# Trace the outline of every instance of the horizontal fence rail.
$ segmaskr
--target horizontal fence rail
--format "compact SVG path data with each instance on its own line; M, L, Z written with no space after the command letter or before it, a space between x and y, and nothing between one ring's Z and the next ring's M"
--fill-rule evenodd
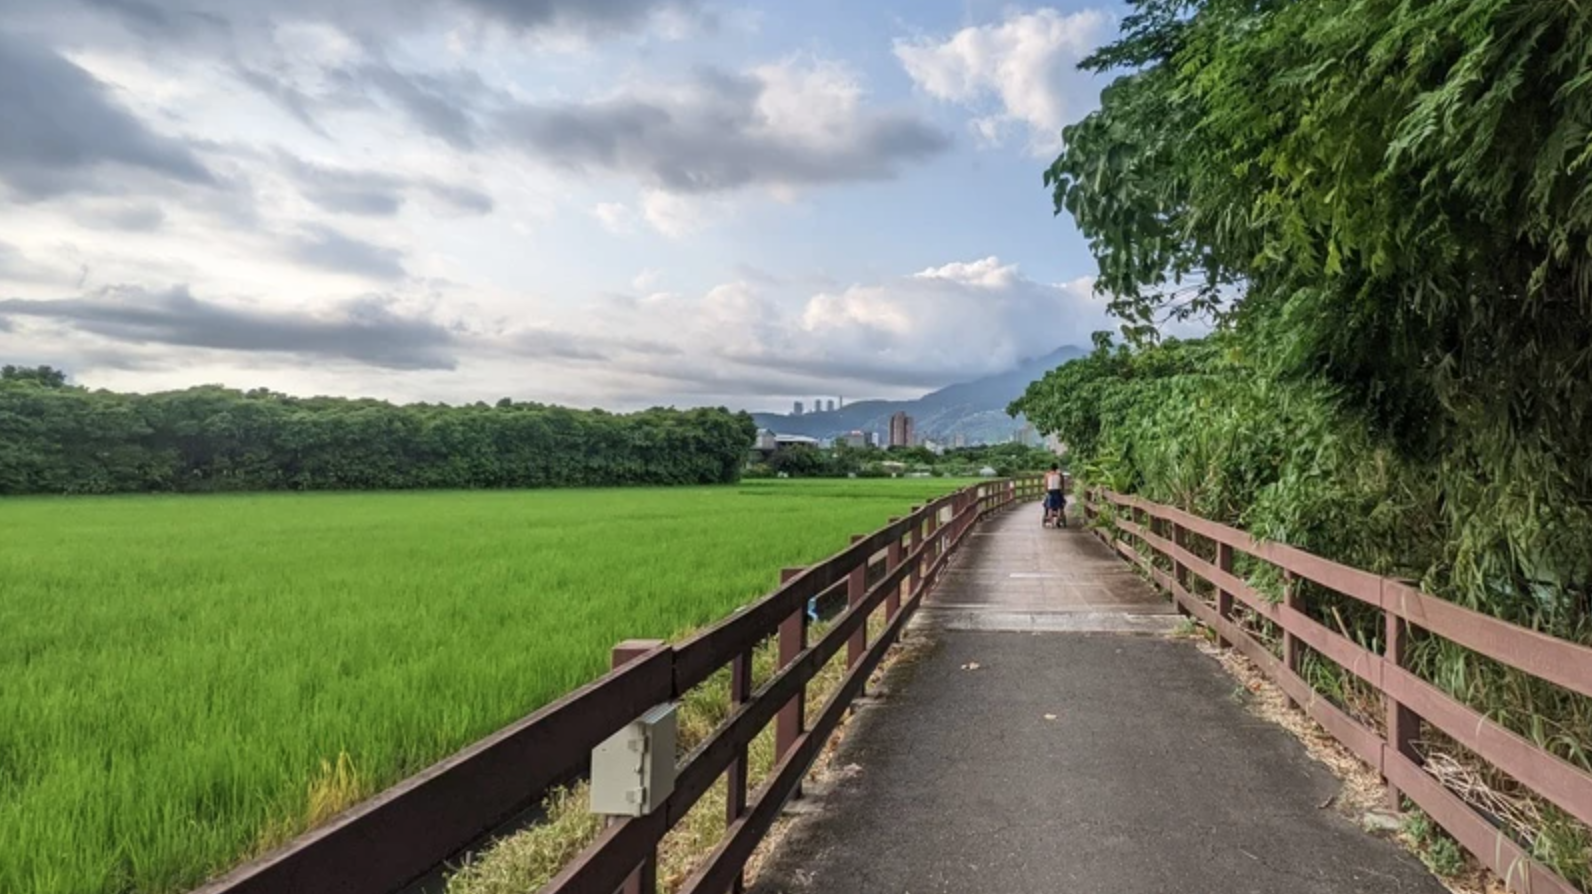
M1040 479L1000 479L964 488L913 510L814 566L787 570L777 590L681 642L630 641L615 648L613 671L373 797L286 845L197 889L196 894L391 894L455 860L543 802L550 788L584 777L594 748L654 706L674 700L729 667L731 713L708 738L678 762L673 794L650 815L616 820L542 892L653 892L659 842L721 777L727 779L729 829L681 890L711 894L740 889L745 864L791 797L820 751L973 525L986 515L1042 496ZM775 727L776 765L756 791L748 791L748 747L771 722ZM808 718L806 685L844 648L847 672L837 691ZM779 665L771 678L752 689L752 653L770 638L778 641ZM821 638L809 643L809 607L842 600L844 605ZM883 612L883 628L870 638L869 618Z
M1404 656L1412 630L1420 629L1580 695L1592 697L1592 649L1493 618L1423 593L1406 583L1341 565L1286 545L1258 541L1248 533L1160 504L1098 488L1085 492L1084 509L1099 536L1173 596L1179 608L1215 631L1222 644L1245 654L1316 722L1385 778L1394 798L1407 797L1506 882L1510 889L1525 894L1576 894L1571 884L1535 860L1497 825L1424 770L1414 744L1421 739L1422 724L1431 726L1582 822L1592 826L1592 776L1472 709L1406 669ZM1317 622L1303 611L1292 582L1302 579L1381 610L1385 617L1385 649L1380 655ZM1370 728L1317 692L1300 674L1301 643L1379 691L1386 713L1386 734ZM1272 602L1234 572L1235 552L1275 565L1290 583L1281 602ZM1234 619L1239 604L1284 631L1281 658ZM1190 534L1215 543L1215 563L1189 550ZM1197 594L1190 576L1204 580L1215 593L1214 603Z

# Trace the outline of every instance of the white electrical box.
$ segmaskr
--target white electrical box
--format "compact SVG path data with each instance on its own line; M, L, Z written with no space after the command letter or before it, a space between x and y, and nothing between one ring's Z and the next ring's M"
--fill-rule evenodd
M677 729L676 704L668 703L656 706L592 750L590 799L592 813L611 816L640 816L650 814L668 798L674 787Z

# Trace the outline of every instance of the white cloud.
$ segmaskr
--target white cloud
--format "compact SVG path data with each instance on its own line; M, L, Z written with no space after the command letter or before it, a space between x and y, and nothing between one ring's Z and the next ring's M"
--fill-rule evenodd
M590 174L607 173L630 177L645 187L680 194L726 193L748 187L791 186L808 187L893 179L910 165L931 159L949 149L950 138L917 115L864 103L859 77L839 62L793 57L738 73L704 65L688 79L635 81L618 90L577 102L517 102L493 119L498 139L538 161L558 169Z
M1060 150L1062 128L1082 115L1097 100L1098 88L1075 65L1107 36L1113 20L1108 13L1093 8L1065 14L1048 8L1025 13L1013 11L1003 22L965 28L943 40L925 38L896 40L894 53L918 87L935 98L964 106L976 113L969 126L988 142L1000 144L1015 125L1027 131L1029 152L1042 157Z
M642 217L659 233L672 239L683 239L700 232L724 204L700 197L672 193L661 190L648 190L642 196Z
M624 235L634 232L637 216L635 212L628 206L622 203L614 202L606 202L598 204L592 208L592 213L609 232L619 235Z
M663 271L656 268L646 268L639 272L631 281L633 288L640 292L653 292L663 277Z
M822 292L808 300L798 320L803 342L854 363L873 356L880 365L933 365L962 374L993 372L1066 344L1086 344L1090 333L1106 326L1103 303L1092 296L1092 279L1084 278L1061 284L1042 283L1026 277L1015 264L1004 264L995 256L974 261L952 263L876 284L855 284L843 290Z
M601 331L639 337L662 332L684 349L682 356L659 365L650 357L637 374L669 374L676 389L698 380L689 367L695 364L722 389L764 393L774 380L786 381L794 394L822 390L859 394L895 389L924 390L969 377L1000 371L1068 344L1087 346L1091 332L1109 327L1102 300L1093 296L1090 277L1053 285L1030 279L1015 265L992 257L934 267L912 274L809 292L795 285L741 279L720 284L694 297L660 292L632 303ZM734 384L733 370L745 381Z
M1015 265L991 257L930 267L915 273L833 287L802 285L803 279L735 279L692 294L665 291L587 305L576 315L532 302L518 314L461 300L440 304L404 287L392 297L311 301L291 310L272 303L188 298L185 290L164 304L113 304L96 292L69 301L0 301L0 350L31 358L28 348L48 345L52 359L96 387L167 387L187 384L197 373L236 385L407 399L464 401L511 396L624 409L661 403L763 405L774 396L821 393L898 398L997 371L1064 345L1087 345L1090 333L1110 325L1088 278L1055 284L1033 280ZM638 292L655 287L659 274L649 268L634 277ZM308 350L321 356L312 370L293 360ZM345 339L336 326L344 327L365 341Z

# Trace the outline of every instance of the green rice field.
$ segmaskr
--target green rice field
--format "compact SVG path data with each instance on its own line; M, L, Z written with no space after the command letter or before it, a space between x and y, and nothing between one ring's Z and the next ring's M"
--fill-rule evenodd
M917 480L766 481L715 488L143 497L0 500L0 892L7 894L155 894L186 889L555 698L605 670L611 645L631 637L672 637L718 618L772 587L782 566L812 563L957 481Z

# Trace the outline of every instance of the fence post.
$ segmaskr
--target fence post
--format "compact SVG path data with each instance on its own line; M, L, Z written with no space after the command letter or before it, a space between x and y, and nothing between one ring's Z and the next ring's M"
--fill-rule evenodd
M727 826L731 826L746 813L747 803L749 757L747 747L743 745L736 751L736 756L727 769L727 805L726 814ZM749 699L752 689L752 651L747 651L737 656L731 664L730 698L732 711L745 704ZM741 894L744 890L744 872L738 872L731 888L731 894Z
M783 758L794 746L804 727L804 713L806 688L804 684L787 704L780 708L776 722L776 761ZM806 604L797 607L793 614L780 623L778 635L778 661L781 670L792 663L806 647L807 618ZM782 569L779 582L783 585L807 570L800 567ZM802 796L799 784L792 795L793 799Z
M909 556L915 556L911 560L911 568L908 575L907 592L909 601L918 591L921 579L922 563L922 555L916 555L922 540L923 519L920 514L922 506L912 506L909 517L913 519L913 523L908 535L908 540L906 551Z
M1232 546L1223 542L1219 542L1217 548L1217 564L1219 569L1230 575L1234 572L1234 556ZM1233 617L1234 597L1232 593L1224 589L1218 588L1218 603L1217 608L1218 614L1222 619L1231 621ZM1224 648L1231 648L1233 644L1223 636L1218 634L1218 644Z
M926 560L932 572L925 576L924 587L932 587L935 579L932 570L942 554L943 542L938 535L941 513L944 507L938 507L926 518Z
M1190 580L1189 569L1175 554L1173 558L1174 572L1174 579L1191 601L1195 596L1190 587ZM1172 539L1175 546L1181 549L1187 549L1187 532L1180 523L1172 522ZM1191 610L1178 600L1174 598L1179 614L1186 616L1191 615Z
M652 851L626 880L620 890L620 894L654 894L657 889L657 856L655 847ZM611 654L611 668L617 669L664 645L662 640L637 639L622 641L613 648ZM609 820L610 824L620 820L616 817Z
M892 538L887 549L886 574L893 573L901 562L902 552L901 537L898 535ZM900 608L900 582L887 593L886 600L886 622L893 620ZM889 519L888 524L893 526L901 520L898 516Z
M1284 626L1283 635L1283 656L1285 665L1288 671L1301 678L1302 643ZM1284 586L1283 604L1296 611L1300 610L1301 603L1298 593L1298 582L1293 572L1284 570L1283 574ZM1302 708L1300 704L1291 697L1287 700L1293 708Z
M866 595L866 578L869 556L863 556L861 560L848 574L847 591L848 607L855 607L863 601ZM866 652L867 626L864 622L848 640L847 649L847 668L855 667ZM867 535L853 534L850 543L855 544L865 539Z
M1416 761L1417 753L1413 744L1421 735L1421 720L1419 716L1398 702L1384 689L1382 695L1385 702L1388 747L1398 754ZM1404 668L1408 644L1408 626L1394 611L1388 609L1384 585L1381 601L1385 617L1386 629L1385 660L1399 668ZM1398 788L1388 783L1390 807L1397 812L1402 811L1402 794Z

